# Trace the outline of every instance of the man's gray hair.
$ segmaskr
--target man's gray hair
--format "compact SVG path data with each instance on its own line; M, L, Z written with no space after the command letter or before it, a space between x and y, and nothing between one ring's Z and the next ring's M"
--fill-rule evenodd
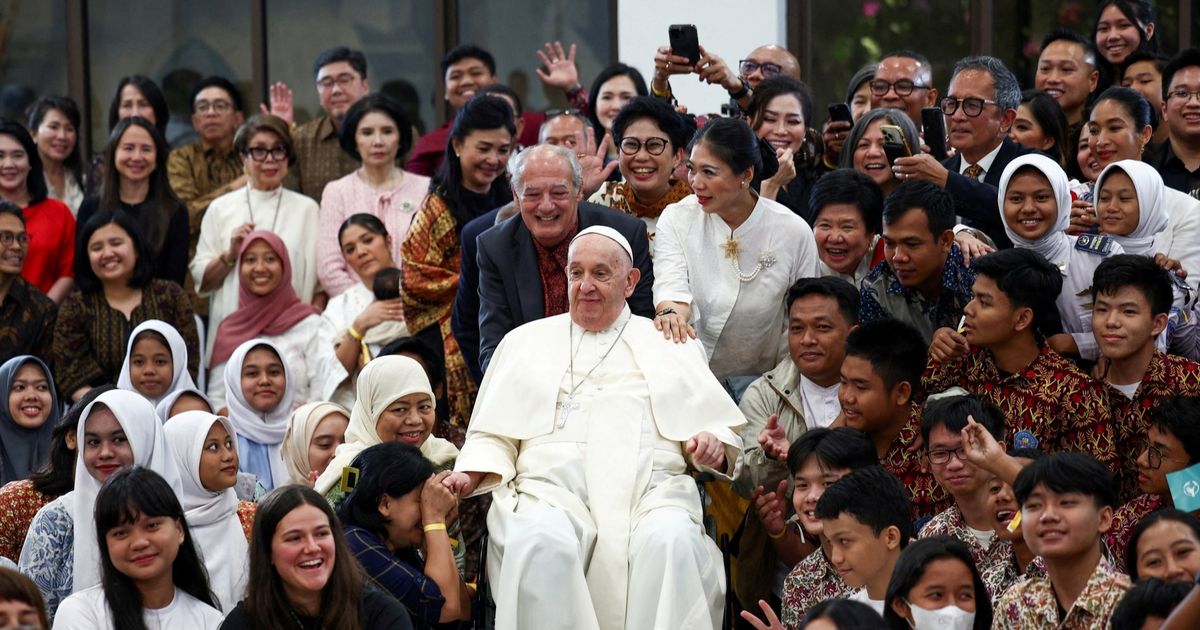
M539 129L538 140L539 144L545 144L547 132L551 123L560 118L570 118L579 121L585 133L590 132L591 128L590 122L581 114L572 110L568 110L546 118Z
M560 159L570 167L574 189L577 193L581 189L582 183L582 168L573 150L560 146L544 144L539 144L521 151L511 158L508 163L508 170L511 177L511 185L514 191L519 195L523 187L523 180L528 161L535 154L549 153L553 156Z
M979 70L989 73L994 82L994 94L993 98L1002 112L1009 109L1015 110L1019 107L1021 100L1021 87L1015 75L996 57L980 55L967 57L958 61L955 65L952 73L951 82L961 72L967 70Z

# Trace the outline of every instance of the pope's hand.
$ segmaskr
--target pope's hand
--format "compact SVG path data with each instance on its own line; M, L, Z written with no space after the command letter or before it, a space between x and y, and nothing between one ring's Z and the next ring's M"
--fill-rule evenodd
M462 497L470 493L473 489L470 477L465 473L456 471L451 473L443 478L441 483L452 491L456 496Z
M701 432L688 440L686 447L687 452L691 455L693 463L698 466L703 466L719 471L723 471L725 466L724 445L714 434L707 432Z

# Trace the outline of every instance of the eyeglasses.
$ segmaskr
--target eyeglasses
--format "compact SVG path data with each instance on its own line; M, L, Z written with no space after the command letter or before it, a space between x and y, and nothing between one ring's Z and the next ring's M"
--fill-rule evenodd
M14 239L19 246L24 247L28 245L28 238L27 233L13 233L15 232L4 230L6 231L0 231L0 245L7 247L12 245Z
M288 158L289 152L287 147L281 145L270 148L260 147L249 147L246 152L250 155L251 159L257 162L263 162L267 160L268 155L275 161L283 161Z
M211 111L218 113L229 113L233 108L232 103L226 100L221 100L209 101L203 100L195 103L195 111L202 114Z
M978 117L983 111L985 105L996 105L996 101L972 97L967 97L962 99L958 99L951 97L946 97L941 100L940 104L946 116L952 115L956 112L961 104L964 114L969 117Z
M1161 449L1148 441L1144 439L1141 445L1141 450L1147 451L1147 458L1149 467L1155 470L1160 469L1164 461L1176 463L1187 463L1176 459L1166 457Z
M346 89L358 79L357 75L350 73L343 73L333 77L326 77L321 79L316 82L319 90L326 91L330 90L336 85L341 88Z
M890 89L894 89L897 95L903 97L909 96L916 89L920 89L924 90L929 89L929 86L918 84L906 79L902 79L893 83L880 79L870 81L869 86L872 94L876 96L883 96L887 94Z
M772 63L760 63L750 60L739 60L739 69L742 76L747 76L753 73L757 70L761 70L762 75L766 78L777 76L783 71L780 65Z
M1197 100L1200 101L1200 91L1190 91L1186 89L1180 88L1169 92L1167 96L1168 100L1173 99L1177 99L1181 100L1185 103L1191 100L1192 97L1196 97Z
M636 155L643 147L650 155L655 156L663 154L669 143L666 138L654 137L648 138L644 141L637 138L628 137L622 139L620 145L620 149L623 154L630 156Z
M931 463L941 465L947 464L952 456L962 462L967 462L964 446L954 449L929 451L927 455Z

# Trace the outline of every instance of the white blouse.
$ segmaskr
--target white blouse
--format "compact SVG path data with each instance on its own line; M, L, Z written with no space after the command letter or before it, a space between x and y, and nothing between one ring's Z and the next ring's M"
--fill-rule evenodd
M1163 191L1163 204L1168 213L1169 221L1167 229L1157 235L1154 243L1156 252L1165 254L1169 257L1179 261L1188 274L1186 281L1195 296L1200 288L1200 201L1183 192L1164 186Z
M292 285L301 301L310 304L318 288L316 251L318 227L318 204L310 198L282 187L269 191L255 190L247 185L217 198L209 206L202 221L195 255L188 267L198 290L207 265L227 250L234 229L248 222L254 223L255 229L270 231L278 235L286 246L293 271ZM201 296L210 294L208 330L204 357L211 357L217 331L224 318L238 308L238 273L236 267L228 273L221 284L209 292L199 291ZM210 377L210 382L221 382Z
M222 613L176 587L173 600L167 607L160 609L145 609L143 615L144 624L150 630L218 630L223 620ZM53 625L54 630L105 630L115 628L102 586L95 586L74 594L64 600L58 609Z
M322 343L319 332L321 328L321 316L312 314L282 334L274 336L260 336L279 348L296 382L292 384L294 393L293 406L298 407L308 402L328 400L339 382L345 379L346 371L336 357L332 346ZM226 362L212 367L206 392L215 410L226 404L226 393L223 378Z
M337 343L343 338L343 334L353 322L375 299L374 293L361 282L357 282L347 290L331 298L322 315L318 334L320 343L331 353L336 353ZM325 385L329 393L324 399L341 405L348 409L354 408L355 396L354 383L342 364L338 361L335 354L334 359L338 369L330 369ZM378 356L384 345L395 339L408 336L407 328L400 322L382 324L365 332L364 338L372 357Z
M657 222L654 293L655 305L667 300L691 304L693 325L708 356L711 369L720 380L730 376L758 376L774 368L787 353L784 300L788 288L799 278L818 275L818 258L813 232L806 222L780 203L760 197L749 217L734 231L717 215L705 212L693 194L666 208ZM732 237L739 245L736 260L727 257L723 247Z

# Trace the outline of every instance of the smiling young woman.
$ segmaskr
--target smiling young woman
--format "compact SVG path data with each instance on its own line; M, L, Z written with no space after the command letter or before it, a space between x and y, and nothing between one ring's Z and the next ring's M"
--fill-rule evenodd
M10 359L0 367L0 391L5 393L5 404L0 409L0 485L26 478L36 466L40 466L50 449L50 436L58 422L61 412L52 374L44 362L34 356L24 355Z

